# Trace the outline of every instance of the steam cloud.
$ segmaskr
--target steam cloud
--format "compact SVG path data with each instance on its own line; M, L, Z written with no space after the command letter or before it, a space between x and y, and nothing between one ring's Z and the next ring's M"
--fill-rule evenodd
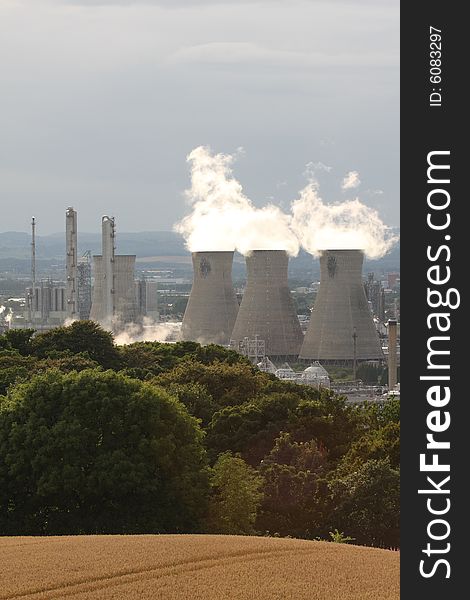
M233 176L231 167L236 155L222 154L212 154L210 148L201 146L192 151L186 159L191 166L191 188L185 192L192 208L191 213L176 224L174 229L185 237L187 247L191 251L237 250L245 255L256 249L284 249L291 255L297 255L299 250L298 240L290 227L290 216L286 215L276 206L270 204L260 209L256 208L248 197L244 195L241 185Z
M347 174L344 178L341 186L342 190L345 190L357 188L361 183L361 181L359 177L359 173L356 171L351 171L347 173Z
M165 342L170 342L177 341L181 327L181 322L159 322L148 317L144 317L142 323L123 323L118 315L110 319L100 322L100 325L105 329L113 333L115 345L126 345L138 342L152 341Z
M385 255L399 239L381 220L376 210L365 205L358 198L328 205L320 197L315 171L328 171L332 168L322 163L308 163L305 173L310 182L300 191L299 198L291 203L291 213L287 215L278 207L271 204L259 209L244 195L241 184L233 177L232 165L237 155L223 154L212 154L209 147L201 146L196 148L188 155L187 160L191 167L191 187L186 192L192 211L173 227L183 236L190 251L208 251L237 250L245 255L256 249L285 249L290 255L297 256L300 246L316 257L325 249L358 249L363 251L368 258L376 259ZM361 182L357 171L349 171L343 181L342 190L357 188Z
M130 323L125 325L114 335L115 345L126 345L138 342L153 341L164 342L177 341L181 327L181 323L171 322L156 322L146 317L143 322L143 325L134 323Z
M318 183L312 179L307 186L300 192L300 197L292 203L292 220L291 225L304 249L313 255L318 256L322 250L331 249L361 249L368 258L376 259L385 255L399 239L381 220L376 210L365 205L358 199L350 200L335 204L325 204L318 193Z

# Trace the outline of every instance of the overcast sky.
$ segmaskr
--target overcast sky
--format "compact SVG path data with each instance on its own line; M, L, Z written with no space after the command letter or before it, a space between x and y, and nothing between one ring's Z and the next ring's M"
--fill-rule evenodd
M304 183L307 163L322 163L332 169L317 170L325 200L334 201L359 195L364 202L377 209L387 225L399 224L399 0L273 0L267 1L217 0L0 0L0 231L27 231L31 215L36 215L40 235L63 230L66 206L73 205L79 212L79 230L99 231L101 214L115 215L118 231L168 230L187 210L182 192L189 184L186 156L196 145L209 145L217 152L231 153L241 146L245 150L235 164L235 173L248 196L259 206L272 201L286 209ZM357 171L361 184L354 189L340 190L348 171Z

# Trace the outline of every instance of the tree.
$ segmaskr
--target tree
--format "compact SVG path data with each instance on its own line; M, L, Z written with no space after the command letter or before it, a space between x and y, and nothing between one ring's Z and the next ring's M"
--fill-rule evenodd
M21 355L18 351L10 350L0 350L0 396L6 393L10 385L12 385L19 380L26 379L33 370L37 361L34 357Z
M257 512L263 497L261 490L263 481L256 471L248 465L238 456L233 456L229 451L219 456L211 472L211 484L213 491L209 506L209 515L206 528L211 532L216 533L243 535L254 534L254 524L256 520Z
M154 379L155 384L165 387L173 383L179 384L196 383L204 386L215 402L219 407L239 405L256 396L263 388L269 380L269 376L260 372L250 365L241 363L231 364L223 362L215 362L211 364L202 364L193 359L183 361L170 371L159 376Z
M48 534L170 532L190 532L195 530L205 512L208 492L208 478L201 431L195 419L189 415L183 405L160 389L109 371L88 370L64 374L56 370L50 370L10 389L6 397L0 397L0 534Z
M208 428L206 443L211 460L224 451L232 451L240 454L251 466L257 466L262 458L273 448L274 441L281 431L288 428L289 419L299 402L299 398L293 393L287 393L273 392L236 406L228 406L215 413Z
M38 333L32 340L32 352L40 358L47 358L55 352L69 351L74 354L81 353L87 353L90 359L95 361L104 368L117 368L119 361L119 352L114 344L112 334L93 321L75 321L70 326L55 328L45 332Z
M341 465L344 472L356 468L371 459L388 459L392 468L398 469L400 464L400 423L391 422L378 429L373 429L369 431L356 441L352 445L350 449L342 461Z
M282 433L276 440L272 450L261 463L259 470L265 481L264 490L265 496L257 523L258 529L303 538L314 538L320 530L321 515L318 509L317 500L320 479L325 473L327 469L327 458L325 450L320 450L314 441L306 442L295 442L290 434Z
M32 353L32 340L35 330L33 329L28 329L10 329L5 332L2 337L6 340L10 347L18 351L21 355L26 356Z
M218 408L210 395L204 386L197 384L187 383L189 384L170 384L166 389L169 393L177 398L187 409L190 414L200 420L202 427L206 428L210 422L214 413Z
M332 473L328 484L329 492L329 510L325 517L325 522L330 525L329 531L334 527L351 535L361 544L385 547L399 547L399 471L392 468L388 459L379 460L368 460L356 469L345 474L340 469L337 473Z

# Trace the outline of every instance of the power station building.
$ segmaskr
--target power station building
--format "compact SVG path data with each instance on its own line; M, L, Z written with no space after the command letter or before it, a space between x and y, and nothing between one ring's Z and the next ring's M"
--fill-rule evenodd
M304 341L299 355L300 359L325 363L351 364L355 361L384 360L382 348L368 304L362 279L363 253L359 250L327 250L322 252L320 259L320 286Z
M297 358L302 344L303 336L293 300L288 285L288 256L285 250L254 250L246 257L247 275L246 287L231 336L231 346L240 350L252 340L263 343L265 355L271 358Z
M136 304L136 308L138 316L142 320L146 318L155 321L159 321L158 298L158 286L156 281L141 279L135 282Z
M136 255L115 255L115 221L112 217L102 216L102 254L93 256L94 283L90 319L102 323L110 324L115 319L120 325L136 321L136 301L134 277Z
M238 311L238 302L234 291L232 279L232 268L234 252L230 251L216 251L212 252L196 252L192 253L193 273L193 282L187 306L183 318L181 334L182 339L195 341L205 344L213 343L218 344L228 344L234 326Z

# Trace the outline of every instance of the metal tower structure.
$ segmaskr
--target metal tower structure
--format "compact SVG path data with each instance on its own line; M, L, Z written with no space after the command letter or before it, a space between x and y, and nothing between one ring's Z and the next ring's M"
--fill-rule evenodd
M68 319L79 319L78 279L77 274L77 212L70 206L66 211L66 310Z

